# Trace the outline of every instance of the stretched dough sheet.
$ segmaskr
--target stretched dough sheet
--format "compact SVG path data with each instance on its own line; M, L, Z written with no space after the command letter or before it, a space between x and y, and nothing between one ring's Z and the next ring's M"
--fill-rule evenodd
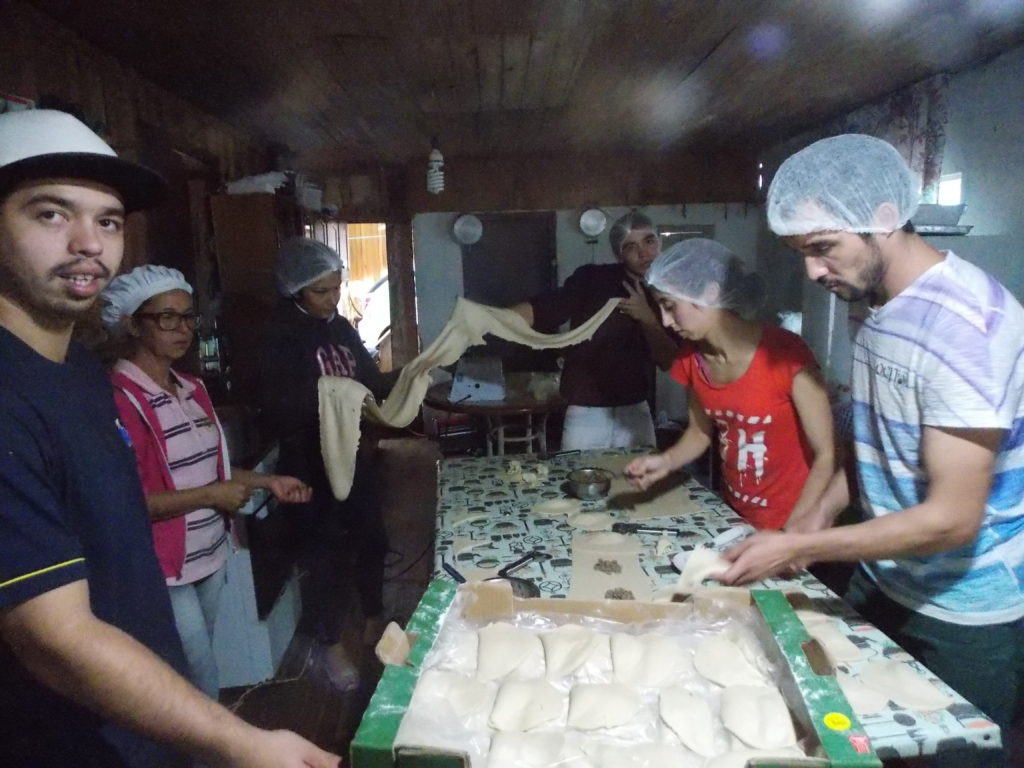
M339 500L345 500L350 493L360 432L359 424L361 416L388 427L404 428L415 419L431 382L429 374L432 369L456 362L469 347L483 344L486 333L537 349L560 348L588 341L600 325L615 311L621 299L612 298L583 325L563 334L542 334L532 329L521 316L512 310L490 307L459 298L450 319L436 340L423 352L403 368L396 383L387 398L379 405L366 387L351 378L324 376L319 379L318 386L321 450L333 494Z

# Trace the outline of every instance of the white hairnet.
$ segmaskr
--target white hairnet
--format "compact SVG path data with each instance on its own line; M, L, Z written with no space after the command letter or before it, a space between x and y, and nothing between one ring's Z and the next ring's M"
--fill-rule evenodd
M285 241L281 246L275 266L275 278L279 292L286 297L295 296L304 288L329 274L342 271L341 257L327 245L310 238L294 237Z
M660 254L651 265L646 277L647 284L662 293L706 307L733 310L742 315L757 309L764 297L765 289L763 280L758 275L746 272L742 261L723 245L709 239L693 238L678 242Z
M193 289L179 270L158 265L142 265L125 274L115 277L101 295L101 299L105 304L101 311L101 320L109 328L113 329L119 327L122 319L135 313L141 305L151 298L162 293L173 290L182 290L192 295Z
M862 134L846 134L818 141L789 157L779 169L769 187L767 205L768 224L772 231L781 236L801 235L822 231L847 231L857 233L887 233L901 228L916 212L920 195L920 183L896 149L884 140ZM879 216L879 206L888 202L894 207Z

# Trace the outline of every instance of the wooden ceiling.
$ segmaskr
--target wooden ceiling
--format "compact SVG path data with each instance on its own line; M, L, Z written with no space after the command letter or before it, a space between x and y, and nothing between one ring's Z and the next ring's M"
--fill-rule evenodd
M297 170L322 173L425 159L435 134L448 158L557 154L649 153L728 147L755 149L937 72L955 71L1024 40L1024 4L1018 0L273 0L29 0L33 5L165 88L264 142L288 145Z

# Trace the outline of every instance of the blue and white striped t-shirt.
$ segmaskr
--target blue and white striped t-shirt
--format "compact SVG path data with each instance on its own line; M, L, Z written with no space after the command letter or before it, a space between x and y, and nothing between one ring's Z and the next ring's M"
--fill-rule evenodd
M854 426L862 505L869 515L881 516L920 504L928 493L921 453L923 426L1007 430L995 463L993 482L978 537L971 545L941 553L864 564L885 594L904 606L941 620L968 625L1010 622L1024 616L1024 330L1024 308L997 280L949 251L945 259L868 317L854 340L853 380Z

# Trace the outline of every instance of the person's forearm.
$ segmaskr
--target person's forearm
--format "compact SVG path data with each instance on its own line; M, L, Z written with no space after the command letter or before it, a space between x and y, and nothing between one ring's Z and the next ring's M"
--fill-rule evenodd
M801 525L809 522L814 529L827 528L850 503L849 477L845 468L841 466L833 472L816 498L811 498L807 492L807 484L785 526L786 530L799 530Z
M878 560L895 559L932 554L958 548L971 542L977 536L978 522L971 516L959 515L935 502L926 501L920 505L854 525L836 527L801 535L799 541L799 560L804 562Z
M270 476L265 474L239 468L233 466L231 470L231 479L244 484L250 488L267 488Z
M710 438L701 430L691 425L677 442L661 454L666 458L670 472L676 470L695 460L705 453L710 445Z
M827 451L815 457L798 500L791 510L790 520L802 520L807 518L811 509L817 507L818 503L829 489L835 475L834 453ZM837 511L827 518L829 523L834 519Z
M246 743L253 728L198 691L158 657L127 634L87 613L72 610L38 620L38 615L26 617L19 612L33 609L29 604L21 604L5 616L0 630L21 663L45 685L105 718L157 741L168 743L205 762L220 764ZM87 599L86 587L73 584L58 589L81 589Z
M195 488L171 491L163 491L147 495L146 500L147 510L151 521L162 521L179 517L195 510L214 506L209 485Z

